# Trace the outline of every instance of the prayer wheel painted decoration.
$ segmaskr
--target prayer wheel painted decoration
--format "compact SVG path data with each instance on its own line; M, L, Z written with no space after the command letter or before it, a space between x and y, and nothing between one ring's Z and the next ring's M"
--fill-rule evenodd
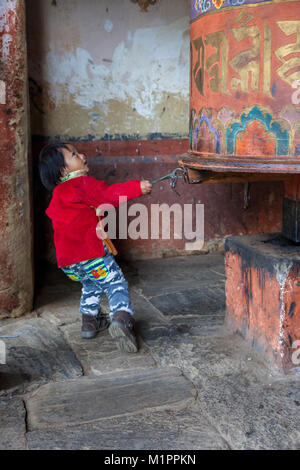
M191 0L190 89L190 150L188 155L182 158L181 163L185 167L216 171L262 173L300 173L300 1L228 0Z

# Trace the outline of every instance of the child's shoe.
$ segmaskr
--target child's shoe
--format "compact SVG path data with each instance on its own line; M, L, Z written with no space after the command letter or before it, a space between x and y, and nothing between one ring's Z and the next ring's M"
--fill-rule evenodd
M108 328L109 323L104 315L100 314L96 316L89 315L83 314L82 317L82 322L81 337L86 339L90 339L95 337L99 332L104 330Z
M109 328L109 332L112 337L117 340L117 346L119 350L131 353L135 353L138 349L137 342L135 334L135 323L132 315L125 311L117 311L113 316Z

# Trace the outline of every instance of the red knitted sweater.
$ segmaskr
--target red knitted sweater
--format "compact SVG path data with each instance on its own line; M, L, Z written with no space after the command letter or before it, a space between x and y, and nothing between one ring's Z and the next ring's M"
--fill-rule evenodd
M55 187L52 199L46 213L51 218L54 231L54 240L58 267L64 267L82 261L99 257L105 256L102 240L97 237L96 232L96 228L98 221L95 209L102 204L110 204L116 207L119 205L119 196L126 196L128 201L142 195L140 180L134 180L124 183L117 183L109 186L103 181L99 181L90 176L81 176L64 182Z

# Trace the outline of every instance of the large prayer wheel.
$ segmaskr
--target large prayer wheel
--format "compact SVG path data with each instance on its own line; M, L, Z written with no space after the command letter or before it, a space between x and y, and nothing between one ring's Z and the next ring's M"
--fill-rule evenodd
M227 172L273 173L300 173L300 1L228 0L191 0L190 53L190 153L182 159L183 166L198 169Z
M299 249L300 235L300 1L288 0L191 0L190 119L190 152L179 160L186 173L187 183L230 181L251 181L277 179L285 180L285 193L283 202L282 237L267 234L227 238L225 246L226 297L226 326L234 332L238 332L257 350L263 352L271 363L282 371L293 371L296 365L292 355L294 346L299 339L300 285Z

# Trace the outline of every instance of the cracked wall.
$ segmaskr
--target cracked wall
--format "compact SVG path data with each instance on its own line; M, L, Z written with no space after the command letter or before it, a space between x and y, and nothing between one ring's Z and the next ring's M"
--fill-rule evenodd
M77 0L57 1L55 6L52 1L27 0L29 65L32 129L33 135L42 139L87 140L130 138L146 139L152 135L175 138L186 138L188 134L189 72L189 3L176 0L165 0L143 12L136 4L123 0L83 1Z

